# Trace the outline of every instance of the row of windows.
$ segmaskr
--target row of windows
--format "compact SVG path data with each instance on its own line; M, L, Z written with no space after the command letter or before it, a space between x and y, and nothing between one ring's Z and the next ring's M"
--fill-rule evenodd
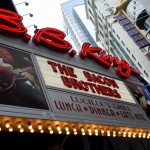
M130 63L133 67L134 65L136 70L137 69L138 71L138 69L134 64L133 62L124 50L123 48L115 38L112 34L111 36L113 40L113 42L115 42L118 47L126 58ZM117 51L117 53L120 53L120 51ZM134 55L133 57L135 58Z
M123 50L125 49L121 49L121 50L125 55L126 56L128 55L124 53L127 53ZM132 57L136 62L136 59L134 55L132 53ZM140 63L138 61L138 65L142 70L142 67ZM144 70L145 75L148 77L148 75L146 71ZM125 44L122 40L121 42L125 47ZM130 54L130 51L127 47L127 50ZM111 37L112 37L111 31L110 33ZM120 39L119 35L118 37L117 35L118 39ZM115 34L114 28L113 31ZM119 48L121 48L120 45ZM137 67L136 68L138 71ZM135 63L131 63L133 64ZM117 40L116 39L116 41L117 41ZM135 66L136 65L134 65L134 66Z

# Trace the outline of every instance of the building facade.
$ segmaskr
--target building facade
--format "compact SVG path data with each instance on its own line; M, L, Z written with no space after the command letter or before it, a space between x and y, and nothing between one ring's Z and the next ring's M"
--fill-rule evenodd
M102 44L96 42L95 35L93 34L95 34L93 25L87 19L85 13L84 0L76 0L74 1L68 1L64 3L61 4L61 7L64 20L64 27L66 34L70 37L71 43L73 43L75 49L79 50L84 42L88 42L92 44L93 46L100 45Z
M144 40L144 38L146 31L144 33L144 30L140 30L138 26L136 25L136 21L132 19L133 15L130 13L132 9L134 9L137 13L139 9L138 6L143 6L143 8L146 4L146 2L144 3L145 5L140 4L143 2L134 5L130 4L134 2L131 1L129 4L126 12L126 9L122 10L125 15L130 21L126 22L123 26L121 22L116 19L118 15L114 15L114 11L119 1L117 0L85 0L85 4L87 16L91 21L95 27L97 40L98 42L99 40L109 53L114 55L120 58L121 59L127 59L130 64L136 69L140 71L143 76L148 80L150 81L150 71L149 66L150 62L147 56L149 53L149 39L148 35L146 39L146 44L139 41L140 42L138 44L138 40L140 40L140 38L135 40L132 35L130 36L127 28L126 31L124 27L124 26L128 24L129 25L130 24L131 25L131 29L136 28L137 33L134 34L136 34L140 32L141 36ZM136 9L133 8L138 5ZM144 46L139 46L141 45L139 44L140 43ZM147 0L147 4L149 3ZM146 11L149 12L149 10Z
M20 149L30 149L30 148L46 150L50 149L73 150L79 149L86 150L110 150L114 149L127 150L131 149L142 150L149 149L150 145L149 139L150 137L150 122L148 113L140 107L139 102L144 96L141 90L143 86L134 74L128 74L126 80L118 75L124 74L124 70L119 70L119 63L115 70L111 66L115 65L112 61L109 68L104 65L105 60L105 56L97 59L97 55L93 53L92 62L89 56L91 53L87 50L87 56L82 52L84 59L70 52L71 44L64 39L65 33L57 29L49 27L38 29L32 39L25 27L21 24L22 19L19 14L5 8L0 10L0 19L3 20L0 24L0 112L0 146L6 149ZM140 95L133 96L141 91Z

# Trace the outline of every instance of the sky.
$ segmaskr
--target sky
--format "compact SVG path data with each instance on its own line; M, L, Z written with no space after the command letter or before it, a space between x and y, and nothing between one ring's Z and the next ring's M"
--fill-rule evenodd
M32 35L34 34L33 31L35 30L33 26L31 26L35 24L40 30L40 28L49 27L53 27L61 30L65 30L63 28L63 18L62 16L60 4L69 0L27 0L25 1L29 3L29 6L25 6L24 1L17 0L13 0L14 3L17 9L19 14L22 16L23 16L23 22L25 27L27 27L28 31L28 33ZM29 17L28 13L34 14L33 15L33 17ZM21 3L23 4L20 4Z

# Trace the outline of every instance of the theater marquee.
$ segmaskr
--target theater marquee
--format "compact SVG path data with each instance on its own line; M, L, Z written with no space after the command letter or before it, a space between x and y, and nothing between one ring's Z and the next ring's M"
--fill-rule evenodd
M111 119L111 123L119 120L124 122L129 121L137 122L139 123L143 122L147 122L146 116L139 112L139 108L136 104L136 102L123 82L104 75L95 73L91 71L60 62L45 58L40 56L35 56L42 75L49 95L49 99L51 99L51 103L53 107L55 113L59 113L57 115L61 116L65 115L67 117L72 118L73 114L77 120L82 119L80 118L87 120L87 122L91 122L92 117L92 122L94 121L98 123L103 120L107 121L105 120ZM60 91L57 90L60 89Z
M116 57L111 55L107 55L106 50L103 50L99 47L93 46L89 43L85 43L83 44L78 56L75 57L76 53L71 44L65 40L65 34L64 32L54 28L47 28L37 29L32 39L32 43L28 44L31 40L31 36L27 33L27 29L23 26L21 22L23 18L18 14L4 9L0 9L0 65L0 118L1 120L0 129L7 131L32 132L67 134L97 135L110 136L121 136L126 137L127 133L131 133L127 136L137 137L150 138L150 134L149 130L150 126L150 121L141 107L135 99L131 92L134 92L134 85L141 85L136 77L140 75L126 60L120 60ZM133 91L130 90L127 86L127 82L134 84L130 87Z
M50 60L52 59L47 59L42 57L36 56L37 60L39 66L45 82L46 86L48 86L69 90L76 92L79 92L92 95L104 97L109 98L120 101L123 101L136 104L135 103L135 101L131 95L122 81L105 76L86 70L69 65L67 65L58 61Z

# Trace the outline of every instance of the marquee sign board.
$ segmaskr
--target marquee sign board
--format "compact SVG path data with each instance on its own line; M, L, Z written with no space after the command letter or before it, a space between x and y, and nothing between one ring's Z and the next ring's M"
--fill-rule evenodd
M124 123L124 126L128 122L130 122L130 125L148 123L149 121L147 118L147 116L139 111L139 107L135 101L135 100L123 82L119 80L100 74L78 67L73 66L60 61L42 57L40 56L36 56L36 60L38 64L41 73L44 80L44 83L48 92L49 99L51 100L51 103L54 113L62 119L71 118L76 121L83 120L86 122L92 123L93 121L96 123L102 123L106 122L110 124L117 123L117 122Z
M142 114L144 113L139 112L139 107L136 105L132 105L125 103L119 103L113 100L108 98L98 97L92 97L88 95L78 94L74 93L60 92L53 90L48 90L49 95L51 99L52 104L54 111L58 116L65 117L73 118L77 120L84 120L85 122L89 122L102 123L106 122L111 125L111 124L118 123L124 123L124 125L130 122L130 125L141 124L141 125L149 122L147 119L146 115Z
M79 92L92 95L93 96L99 96L114 99L118 101L122 101L132 103L136 104L135 103L135 101L127 89L127 88L123 82L103 75L88 71L89 70L82 69L61 63L58 61L54 61L50 59L47 59L42 57L36 56L36 58L46 85L47 86L69 90L76 92Z
M0 74L1 81L0 79L0 96L2 97L7 96L2 100L0 97L0 114L4 116L6 115L42 119L47 117L45 116L52 116L47 119L62 120L66 122L70 120L74 122L94 123L102 123L108 125L124 126L143 127L150 127L148 118L127 87L125 81L140 84L138 80L135 76L140 76L139 72L130 66L126 60L120 60L113 56L105 54L107 52L99 47L90 46L90 43L84 43L79 56L75 56L76 52L70 48L73 46L63 38L65 38L65 33L57 29L49 28L38 29L33 37L32 41L30 41L31 36L27 34L25 27L19 22L23 19L18 14L5 10L0 10L0 18L3 22L0 22L0 34L0 44L1 42L0 50L4 50L4 53L0 53ZM33 92L36 88L36 92L39 93L39 97L42 96L42 100L38 98L33 100L40 102L37 106L35 102L31 104L29 100L27 106L19 102L24 100L23 94L28 95L28 90L20 91L24 88L16 88L19 83L18 78L26 77L21 81L25 84L29 82ZM6 51L9 51L13 55L15 59L12 59L12 57L7 57L7 62L4 56L6 56ZM9 104L5 100L10 100L15 97L16 106L11 100ZM7 94L6 92L8 84L11 86ZM9 81L8 83L2 81L7 81L5 77L8 77ZM16 60L11 65L7 63ZM22 69L24 68L27 68L31 70ZM28 87L26 85L22 87Z

